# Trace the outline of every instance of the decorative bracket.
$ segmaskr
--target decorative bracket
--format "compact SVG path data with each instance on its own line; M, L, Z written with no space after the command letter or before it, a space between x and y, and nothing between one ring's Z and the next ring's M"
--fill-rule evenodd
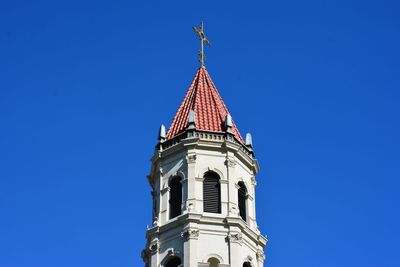
M265 258L265 255L263 251L261 250L257 250L256 254L257 258L258 261L260 262L264 262Z
M196 162L196 158L197 158L195 153L190 153L192 154L188 154L186 158L187 159L187 163L189 164L194 163Z
M236 163L237 164L235 160L233 159L235 158L227 158L226 161L226 165L230 167L235 167Z
M187 229L189 230L184 230L186 231L181 232L181 237L186 240L193 239L197 239L199 235L199 230L197 229Z
M149 250L151 254L155 254L156 253L159 251L159 242L158 240L156 241L151 243L149 247Z
M238 243L242 243L243 239L242 235L239 231L239 233L229 233L228 238L230 242Z

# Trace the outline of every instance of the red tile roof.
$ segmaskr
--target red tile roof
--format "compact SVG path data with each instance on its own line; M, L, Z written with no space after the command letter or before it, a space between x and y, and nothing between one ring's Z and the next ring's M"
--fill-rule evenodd
M201 130L215 132L225 132L224 125L226 116L229 112L204 66L201 66L197 72L180 106L167 132L166 139L171 139L186 129L188 125L188 117L190 109L195 111L195 125L196 129ZM234 122L233 121L232 132L237 139L241 142L244 143L243 139Z

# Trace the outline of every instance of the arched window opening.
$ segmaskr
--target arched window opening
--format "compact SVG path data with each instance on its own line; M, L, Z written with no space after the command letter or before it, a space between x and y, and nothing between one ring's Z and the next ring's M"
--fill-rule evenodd
M215 213L221 213L221 198L220 181L220 177L214 172L208 172L204 175L203 188L203 210L204 212Z
M242 218L245 222L247 218L246 213L246 206L247 190L243 182L239 182L238 185L239 185L238 194L238 199L239 213L241 218Z
M181 178L177 176L177 177L172 178L169 184L170 189L169 210L170 219L174 218L180 215L181 215L182 194L182 189Z
M242 266L245 267L251 267L251 263L249 262L244 262Z
M165 267L177 267L181 265L181 261L179 257L174 257L170 259L169 259L165 265Z
M213 257L209 259L208 258L209 267L218 267L220 263L220 262L217 258Z

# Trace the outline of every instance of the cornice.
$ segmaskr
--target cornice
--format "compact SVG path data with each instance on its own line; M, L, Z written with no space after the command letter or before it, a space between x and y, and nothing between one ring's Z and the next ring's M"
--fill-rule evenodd
M234 154L234 156L250 169L255 176L258 173L259 169L258 161L254 157L254 153L247 148L230 134L217 133L192 130L189 130L170 140L165 141L157 146L160 150L156 150L152 158L152 164L155 165L161 159L166 159L173 155L187 151L191 149L197 149L207 151L221 151L221 149Z
M267 238L262 235L258 232L253 231L241 218L236 217L214 216L199 214L190 213L186 213L175 218L163 225L159 226L155 226L147 230L147 237L153 237L156 235L162 234L171 230L176 230L180 226L182 230L186 224L187 225L190 223L194 223L198 225L197 229L201 225L210 225L231 226L235 226L240 229L242 234L246 236L259 245L264 248L268 242Z
M266 237L265 237L258 232L253 231L241 218L233 217L226 217L226 223L229 225L234 225L240 228L242 232L243 233L247 235L248 237L252 239L252 241L256 242L263 247L265 247L267 243L267 241Z

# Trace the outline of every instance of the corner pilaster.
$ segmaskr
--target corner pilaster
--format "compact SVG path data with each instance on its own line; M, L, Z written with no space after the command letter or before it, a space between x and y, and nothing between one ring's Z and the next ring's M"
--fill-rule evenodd
M181 236L184 241L184 246L183 244L184 249L183 258L183 266L197 266L198 259L197 258L197 245L199 234L199 230L196 228L186 228L181 234Z
M228 213L227 211L228 216L233 217L237 217L239 212L237 204L238 202L238 197L237 190L235 186L235 170L236 164L237 164L233 153L227 150L226 155L226 160L225 162L227 170L228 188Z
M257 260L257 265L258 263L257 267L263 267L264 265L265 255L262 249L258 249L260 250L257 250L256 254Z
M187 198L186 199L185 212L192 213L196 213L200 210L199 209L196 196L196 164L197 156L195 152L189 150L186 157L187 167L187 182L185 187L183 188L186 188L186 194Z
M227 238L229 242L230 256L230 257L229 261L232 267L234 267L239 266L236 264L241 262L242 255L241 250L242 252L242 245L243 239L242 234L239 228L237 227L231 227L230 231Z

